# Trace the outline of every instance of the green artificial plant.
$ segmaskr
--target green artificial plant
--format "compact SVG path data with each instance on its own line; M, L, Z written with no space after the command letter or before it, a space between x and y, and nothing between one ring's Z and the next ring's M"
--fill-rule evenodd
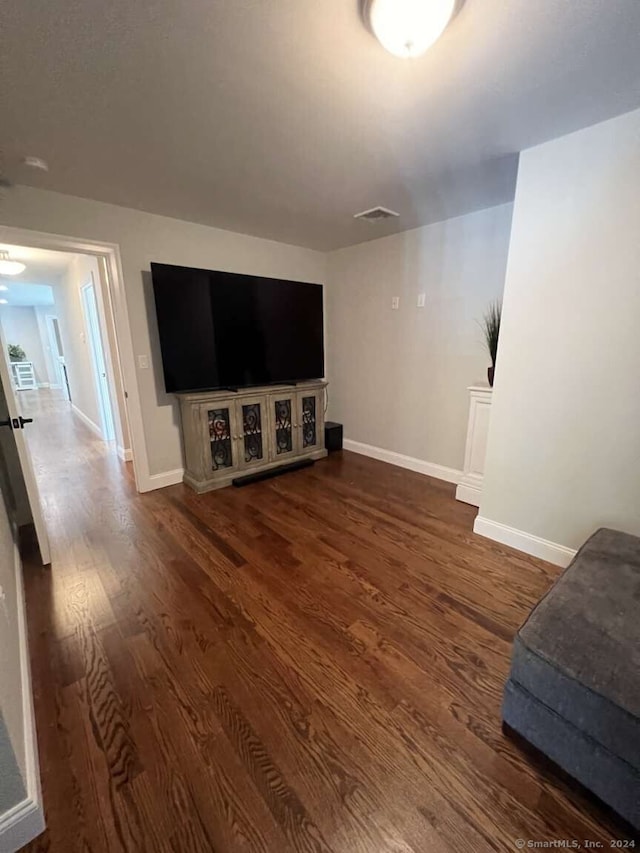
M491 303L480 324L483 331L486 345L492 361L492 364L495 368L499 335L500 330L502 306L500 301L496 301Z
M26 360L26 353L20 345L13 344L9 344L8 349L10 361L17 362Z

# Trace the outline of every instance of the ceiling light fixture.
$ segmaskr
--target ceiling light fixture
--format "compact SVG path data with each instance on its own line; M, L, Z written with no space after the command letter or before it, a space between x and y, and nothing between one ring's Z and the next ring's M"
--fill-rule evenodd
M8 300L6 299L0 299L0 304L8 304Z
M8 290L8 287L5 285L0 284L0 291L4 291L3 292Z
M451 19L456 5L456 0L369 0L367 13L371 28L383 47L393 54L403 58L414 58L424 53L441 35Z
M8 251L0 251L0 275L17 275L21 273L26 269L26 265L20 262L10 260Z

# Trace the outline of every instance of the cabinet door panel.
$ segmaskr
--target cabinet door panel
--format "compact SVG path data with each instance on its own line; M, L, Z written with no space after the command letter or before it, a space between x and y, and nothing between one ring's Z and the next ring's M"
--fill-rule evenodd
M233 405L229 404L222 404L218 406L207 406L206 412L208 427L210 447L210 470L214 472L227 471L237 467L237 457L235 443L233 439L235 427Z
M247 468L262 464L268 460L268 416L265 396L253 399L237 400L237 410L239 462L240 467Z
M271 456L272 460L285 459L298 453L297 440L297 431L294 426L296 414L296 400L295 395L289 395L285 394L279 395L274 394L270 398L270 402L272 422L272 433Z
M306 391L301 391L298 395L298 403L300 431L300 452L304 453L324 447L324 423L323 390Z

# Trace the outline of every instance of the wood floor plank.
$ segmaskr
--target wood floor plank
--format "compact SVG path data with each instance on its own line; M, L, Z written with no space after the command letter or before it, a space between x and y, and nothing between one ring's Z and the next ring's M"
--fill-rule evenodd
M287 778L294 780L294 785L316 823L323 823L332 842L341 849L357 850L374 849L395 849L408 853L409 847L401 843L398 829L386 827L381 815L381 797L374 797L368 775L355 765L351 756L343 752L331 735L319 722L315 709L313 696L287 668L278 666L263 644L250 647L229 637L225 647L226 654L216 662L207 664L217 681L223 684L237 706L242 708L247 719L271 754L276 755Z
M517 838L551 842L557 838L581 838L606 845L623 832L610 815L549 770L530 760L501 732L500 705L514 633L532 606L558 575L558 568L473 535L474 509L453 500L454 486L350 453L336 454L308 469L246 488L198 495L181 485L142 495L136 494L131 468L85 428L55 391L23 392L24 405L35 420L29 435L54 557L51 570L26 562L25 579L34 693L47 831L27 848L33 851L157 851L395 853L512 851Z

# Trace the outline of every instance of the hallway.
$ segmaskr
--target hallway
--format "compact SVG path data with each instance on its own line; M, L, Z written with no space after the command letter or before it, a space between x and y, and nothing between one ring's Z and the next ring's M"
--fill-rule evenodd
M53 567L25 566L31 657L47 831L27 849L57 853L76 851L318 851L407 853L512 850L515 838L581 838L604 842L617 834L596 809L527 759L501 734L499 708L514 630L557 573L556 568L469 534L475 510L453 500L453 486L350 453L332 456L312 468L253 486L198 496L182 485L143 495L136 494L131 469L81 424L60 398L42 393L21 399L35 421L28 429L52 545Z
M93 472L105 477L110 470L109 483L115 484L122 479L122 472L127 470L117 458L115 442L106 443L93 434L72 411L71 402L65 399L63 390L41 388L43 389L18 391L23 417L32 417L34 422L25 427L25 434L33 460L39 483L44 494L55 491L52 486L58 477L63 476L70 462L75 466L87 465Z

